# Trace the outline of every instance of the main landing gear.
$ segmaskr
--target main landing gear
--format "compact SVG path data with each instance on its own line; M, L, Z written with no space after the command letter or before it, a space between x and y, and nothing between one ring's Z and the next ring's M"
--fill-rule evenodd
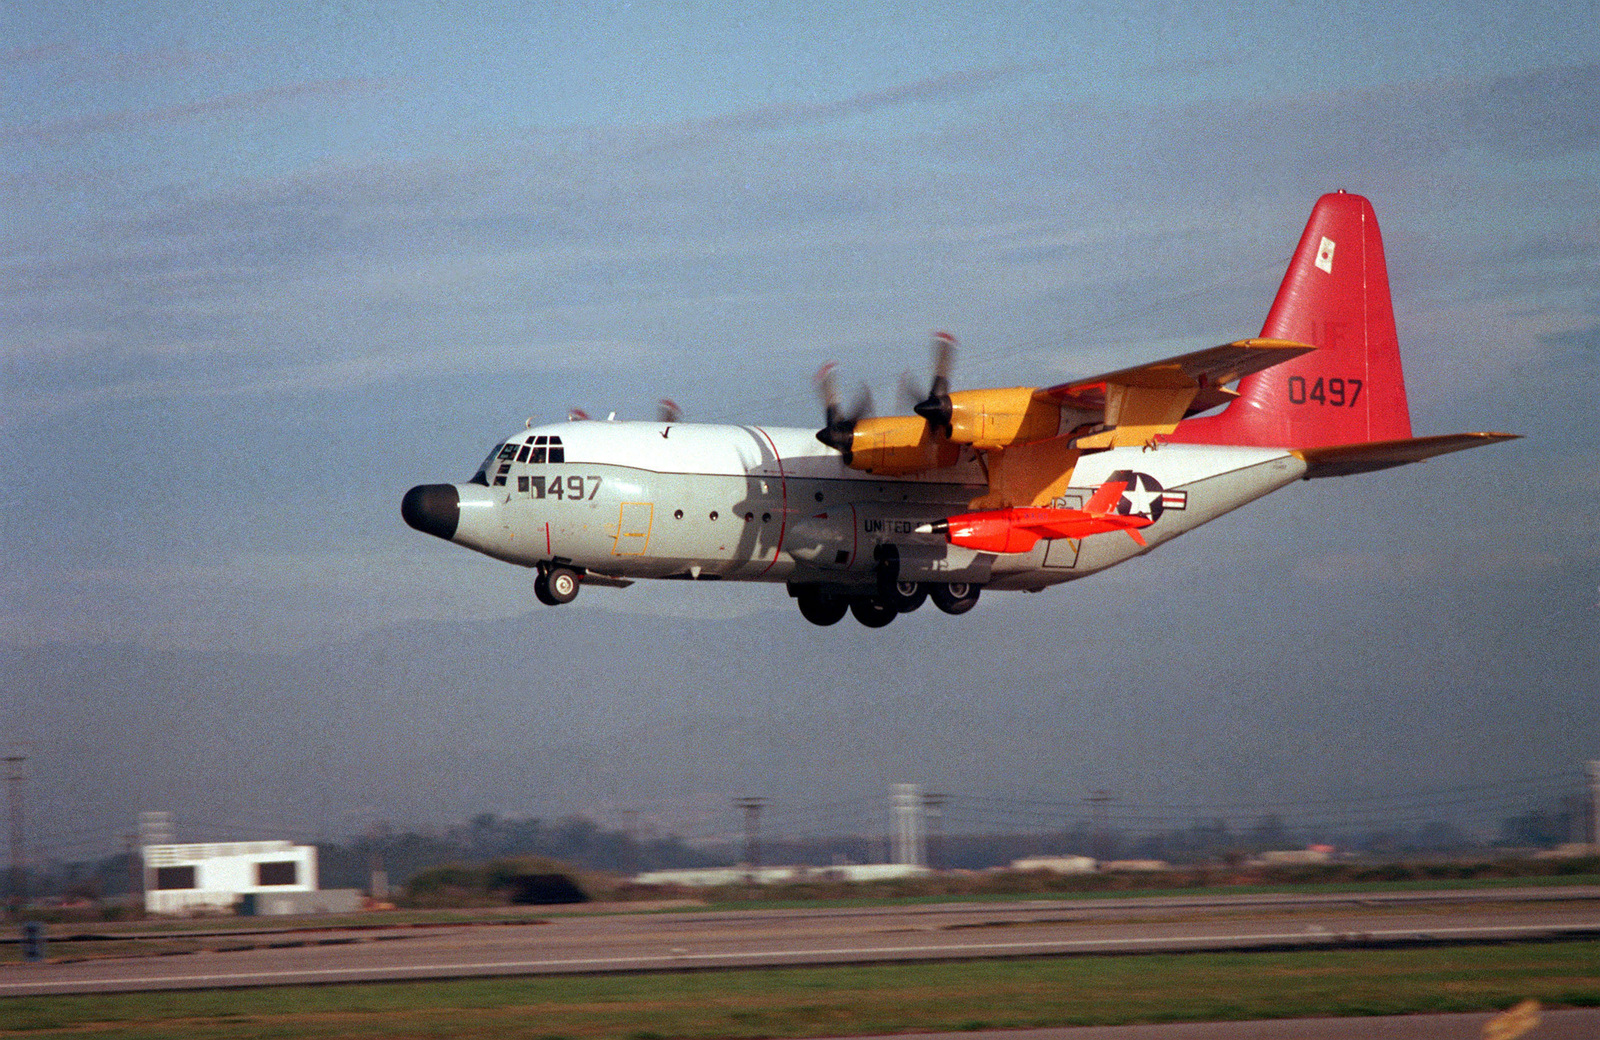
M581 583L581 578L577 571L565 566L545 563L540 563L538 567L538 573L534 585L536 597L543 603L554 606L569 603L577 596Z
M880 628L890 623L899 614L913 612L929 599L944 613L961 614L971 609L979 598L981 586L967 583L935 583L897 582L872 593L852 594L826 590L816 585L791 586L791 592L803 617L820 626L834 625L850 612L862 624L871 628Z

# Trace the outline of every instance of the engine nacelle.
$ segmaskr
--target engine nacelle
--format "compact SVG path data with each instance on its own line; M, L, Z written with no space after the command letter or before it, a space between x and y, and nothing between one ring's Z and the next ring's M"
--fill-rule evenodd
M1057 402L1035 396L1037 390L1028 386L1002 389L957 391L950 394L950 440L980 449L988 449L1052 438L1062 432L1062 409Z
M849 454L849 466L859 470L887 475L903 475L955 465L960 460L960 446L935 433L927 422L918 417L862 418L855 423Z

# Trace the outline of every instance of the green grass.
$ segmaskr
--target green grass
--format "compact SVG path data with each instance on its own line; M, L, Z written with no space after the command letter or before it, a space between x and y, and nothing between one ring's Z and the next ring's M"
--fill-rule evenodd
M1157 1022L1498 1010L1529 998L1554 1006L1600 1006L1600 942L1577 942L1400 950L1033 959L639 975L558 977L0 999L0 1037L210 1038L451 1037L493 1040L712 1040Z

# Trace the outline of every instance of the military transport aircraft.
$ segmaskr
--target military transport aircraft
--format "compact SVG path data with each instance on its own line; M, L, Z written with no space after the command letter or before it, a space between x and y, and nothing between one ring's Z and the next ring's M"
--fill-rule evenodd
M864 406L841 408L830 367L818 374L826 413L821 431L686 423L668 401L655 422L573 420L526 429L498 443L468 482L414 486L402 499L402 516L411 527L535 571L534 594L548 605L570 602L583 584L622 587L642 578L783 582L808 621L829 626L848 613L876 628L930 600L950 615L969 611L983 590L1038 590L1104 570L1297 480L1378 470L1510 437L1493 432L1412 438L1381 238L1372 205L1361 196L1339 192L1317 202L1260 336L1044 388L950 389L954 339L936 336L933 383L909 416L869 417Z

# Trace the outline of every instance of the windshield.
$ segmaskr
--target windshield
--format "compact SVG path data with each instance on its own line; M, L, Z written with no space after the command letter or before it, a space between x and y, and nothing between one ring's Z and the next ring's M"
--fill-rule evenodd
M492 449L469 482L487 486L504 486L513 463L534 465L559 464L565 462L565 450L560 435L534 435L515 440L500 442Z
M505 441L497 444L488 454L469 482L488 486L487 474L491 466L508 446Z

